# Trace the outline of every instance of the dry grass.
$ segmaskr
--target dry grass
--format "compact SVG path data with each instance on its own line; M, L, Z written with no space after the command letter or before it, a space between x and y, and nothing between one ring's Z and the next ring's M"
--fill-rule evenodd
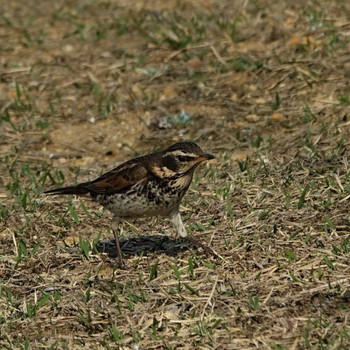
M348 349L350 345L349 305L350 293L349 254L350 250L349 91L350 67L348 61L350 24L348 1L310 1L243 1L154 1L75 1L36 2L16 0L2 4L0 10L0 139L0 247L0 348L9 349ZM91 178L120 161L181 139L194 139L205 149L219 156L216 164L201 168L183 204L185 222L190 231L210 244L223 259L208 259L175 240L170 223L165 221L140 221L129 227L124 247L130 269L124 272L115 267L108 214L93 203L75 198L43 197L42 190L60 184Z

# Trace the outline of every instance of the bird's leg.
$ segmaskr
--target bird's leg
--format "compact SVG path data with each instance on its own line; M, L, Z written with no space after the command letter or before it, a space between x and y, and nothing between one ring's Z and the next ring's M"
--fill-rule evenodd
M177 211L171 218L172 221L179 235L191 244L198 247L202 248L206 256L215 255L216 255L214 251L207 245L190 236L188 236L185 228L182 221L181 216L179 211Z
M172 221L177 231L177 233L181 236L179 237L185 238L187 237L187 233L182 221L181 216L179 211L177 211L171 218Z
M120 246L119 236L118 235L118 231L119 227L122 222L122 219L116 216L114 216L112 220L111 227L114 235L116 247L116 257L118 261L120 267L124 269L127 267L123 258L122 253Z

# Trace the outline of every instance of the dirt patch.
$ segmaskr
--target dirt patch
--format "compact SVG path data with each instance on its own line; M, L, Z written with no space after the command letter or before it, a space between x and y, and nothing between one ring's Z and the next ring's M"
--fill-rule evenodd
M120 161L133 156L140 140L140 135L144 134L148 131L146 125L139 121L133 113L128 116L123 116L119 121L111 118L102 120L96 122L93 120L68 126L66 124L58 125L56 130L50 133L50 143L46 145L42 150L48 157L66 159L71 157L70 164L81 167L91 167L98 156L101 162Z

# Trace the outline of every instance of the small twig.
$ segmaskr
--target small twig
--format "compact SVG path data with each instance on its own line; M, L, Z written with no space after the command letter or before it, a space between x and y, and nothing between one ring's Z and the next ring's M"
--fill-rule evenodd
M217 276L212 289L210 294L205 304L200 318L202 322L202 320L203 320L206 309L211 302L212 299L217 285L218 279L219 277Z
M262 303L264 305L266 305L271 296L274 291L274 287L273 289L272 287L269 293L266 297Z
M132 228L135 232L139 233L141 232L140 229L130 222L126 220L123 220L123 223L127 224L128 226Z
M62 159L60 158L70 159L74 158L81 159L82 157L82 155L78 153L64 154L56 154L52 153L50 154L49 155L49 159Z
M214 55L220 63L226 66L226 62L224 60L220 55L217 50L216 50L214 46L210 46L210 48L214 54Z
M12 68L7 70L2 71L2 74L10 74L26 72L30 71L33 68L31 67L20 67L16 68Z
M339 201L337 202L341 203L345 201L348 201L350 197L350 195L347 195L347 196Z
M76 83L81 81L81 78L77 78L77 79L72 80L64 83L58 86L57 87L58 90L69 87L70 86Z
M189 51L194 50L211 46L213 44L201 44L203 45L192 46L186 47L176 51L169 55L164 61L166 62L175 57L179 54L185 51Z
M17 257L18 255L18 247L15 235L13 231L9 229L8 229L11 233L15 248L15 253Z

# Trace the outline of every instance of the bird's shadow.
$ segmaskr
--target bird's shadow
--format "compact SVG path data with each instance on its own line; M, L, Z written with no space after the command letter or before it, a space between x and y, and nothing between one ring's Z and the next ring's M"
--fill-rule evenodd
M173 239L166 236L158 235L153 236L143 236L120 240L120 246L122 251L124 255L128 256L143 255L141 256L147 255L153 253L161 253L165 254L169 256L174 256L183 251L188 250L191 245L187 242L180 238ZM96 247L97 251L107 253L110 258L116 258L116 249L115 240L108 240L106 241L101 241L97 242Z

